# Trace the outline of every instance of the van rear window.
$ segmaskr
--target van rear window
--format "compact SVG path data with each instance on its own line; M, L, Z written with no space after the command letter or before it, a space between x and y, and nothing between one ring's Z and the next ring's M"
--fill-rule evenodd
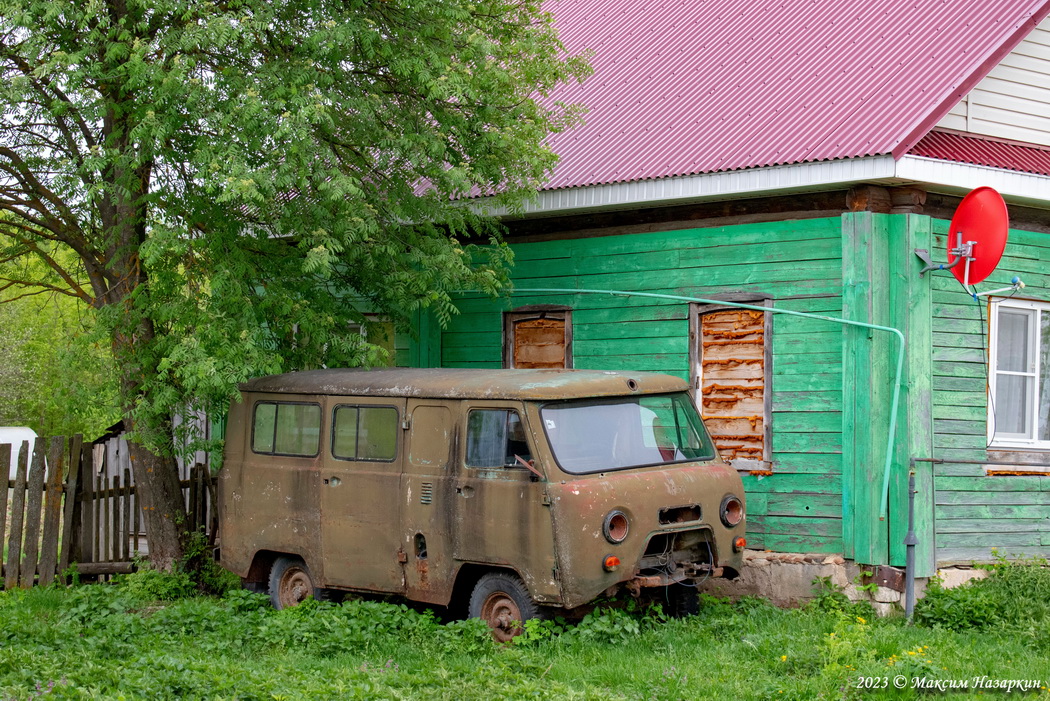
M313 457L319 453L321 418L320 406L316 404L277 402L258 402L254 409L252 440L252 449L255 453L277 455Z

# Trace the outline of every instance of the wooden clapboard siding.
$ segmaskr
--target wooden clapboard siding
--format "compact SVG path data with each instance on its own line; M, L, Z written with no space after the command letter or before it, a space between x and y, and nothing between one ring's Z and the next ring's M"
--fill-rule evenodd
M658 371L690 379L689 303L660 299L586 294L529 294L527 287L624 290L703 297L732 293L768 298L777 307L838 317L842 311L842 226L839 217L595 237L511 243L516 258L512 273L515 295L495 300L476 295L463 297L456 303L459 310L441 336L441 363L450 367L499 367L503 358L503 314L527 305L562 304L572 308L573 363L576 368ZM774 314L771 340L772 476L744 475L751 522L748 537L751 546L795 551L842 552L841 482L842 334L840 327L824 321Z
M950 274L933 274L930 284L933 303L933 414L936 433L933 458L963 462L920 467L933 473L937 556L939 565L991 560L995 551L1004 556L1050 556L1050 476L988 476L983 465L996 462L987 458L987 350L989 305L985 297L976 303ZM1017 297L1050 300L1050 281L1046 274L1050 260L1050 234L1011 230L1002 262L980 289L1008 286L1013 275L1020 275L1027 286ZM948 228L947 221L933 220L933 259L944 262Z

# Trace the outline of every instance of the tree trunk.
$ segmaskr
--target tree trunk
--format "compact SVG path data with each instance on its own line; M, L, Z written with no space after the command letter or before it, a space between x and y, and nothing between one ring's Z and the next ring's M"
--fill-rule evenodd
M188 536L186 530L188 519L175 457L156 455L139 442L128 441L128 447L138 506L145 526L149 560L155 570L169 571L184 558ZM129 314L125 325L117 325L112 338L114 354L120 368L122 405L126 430L149 434L154 438L160 433L166 442L173 440L169 416L163 423L167 426L139 425L134 417L134 407L144 394L143 380L147 377L155 377L156 369L148 351L156 336L154 324L147 316L133 321ZM127 288L120 297L128 308L133 281L145 285L145 275L125 275Z
M145 525L149 559L154 569L170 572L176 564L182 560L185 553L187 516L175 458L156 456L142 446L129 441L128 445L133 474L136 485L137 502Z
M156 455L137 442L128 441L128 447L133 477L136 485L136 500L145 526L149 560L155 570L170 571L183 557L187 540L186 525L188 521L175 458ZM125 429L135 431L137 427L131 409L142 388L140 382L134 375L136 364L124 362L122 366L122 387ZM153 339L152 326L148 319L139 323L140 331L131 337L118 333L113 342L118 357L129 359L134 357L134 343L148 342Z

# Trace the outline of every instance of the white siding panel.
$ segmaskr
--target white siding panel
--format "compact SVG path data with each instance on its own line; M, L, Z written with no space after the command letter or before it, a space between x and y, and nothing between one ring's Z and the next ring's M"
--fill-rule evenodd
M967 131L968 96L954 105L948 114L941 121L938 126L959 131Z
M940 127L970 132L979 135L997 137L1050 146L1050 17L1041 23L1022 43L997 66L939 123Z

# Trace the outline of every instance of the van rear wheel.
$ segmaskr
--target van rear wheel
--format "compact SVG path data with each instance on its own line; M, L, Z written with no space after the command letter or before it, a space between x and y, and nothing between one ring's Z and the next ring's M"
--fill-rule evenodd
M508 642L523 631L523 623L528 620L541 617L541 609L530 596L522 580L515 575L506 573L487 573L479 579L472 592L469 604L469 617L482 619L492 629L493 637L499 642Z
M314 586L311 574L304 561L297 557L283 556L276 559L271 569L269 580L269 592L272 605L279 610L297 605L311 595L318 599L318 591Z

